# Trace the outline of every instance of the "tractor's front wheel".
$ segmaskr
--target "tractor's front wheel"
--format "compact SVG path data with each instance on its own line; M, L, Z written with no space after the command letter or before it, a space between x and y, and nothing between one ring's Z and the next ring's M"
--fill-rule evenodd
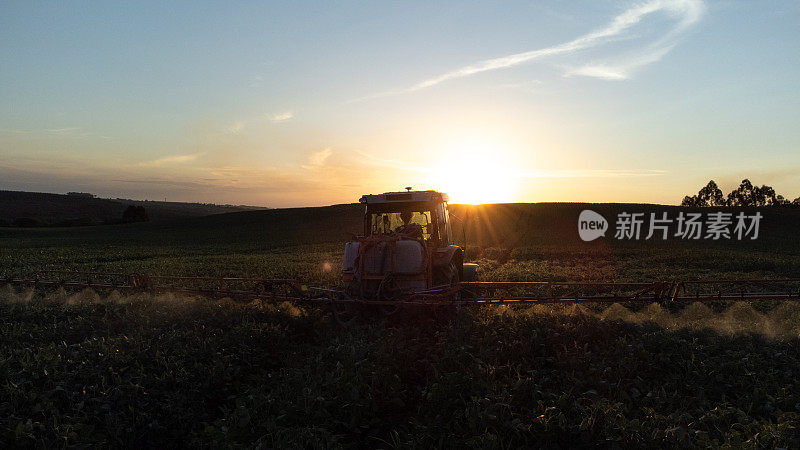
M451 289L454 289L453 293L450 296L450 300L454 302L459 302L461 299L461 290L459 289L460 283L460 273L458 265L454 261L449 264L448 269L448 284Z

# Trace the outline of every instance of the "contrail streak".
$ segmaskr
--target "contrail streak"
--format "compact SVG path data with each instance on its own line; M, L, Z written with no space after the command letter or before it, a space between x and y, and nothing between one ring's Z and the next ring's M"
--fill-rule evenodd
M614 18L606 27L589 33L567 42L554 46L482 61L440 75L420 82L407 88L379 93L355 100L357 101L416 91L434 86L447 81L489 71L511 67L533 60L549 56L569 53L593 47L621 34L633 26L641 22L644 17L659 12L665 12L681 16L681 20L676 27L654 45L657 52L666 53L673 44L670 43L678 34L697 21L701 17L704 10L704 4L702 0L652 0L645 3L632 7Z

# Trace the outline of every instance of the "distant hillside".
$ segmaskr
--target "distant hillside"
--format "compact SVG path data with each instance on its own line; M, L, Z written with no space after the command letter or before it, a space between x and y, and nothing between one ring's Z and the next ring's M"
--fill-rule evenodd
M720 210L731 212L745 211L752 215L754 208L708 208L702 209L660 205L626 204L554 203L470 205L451 205L453 235L457 243L464 244L463 223L467 224L467 245L474 249L479 247L522 248L532 247L557 249L572 245L588 250L601 250L610 247L634 247L643 245L649 248L680 246L685 244L703 247L739 247L751 250L790 252L786 244L795 242L800 234L800 210L785 208L758 208L762 216L759 239L755 241L730 239L685 241L679 238L643 240L648 230L643 226L642 240L630 241L614 239L616 216L622 212L667 213L673 219L681 212L701 211L705 213ZM325 207L294 208L236 212L157 223L146 223L129 226L54 231L51 235L61 241L67 239L84 239L86 233L98 245L117 245L147 242L151 244L185 248L203 246L211 250L220 246L242 252L297 245L344 243L352 233L363 233L363 204L345 204ZM608 219L610 229L606 237L590 242L582 242L578 235L578 216L583 209L594 210ZM0 231L0 237L25 235ZM36 232L37 237L51 234Z
M20 219L27 219L30 224L37 223L44 226L63 225L71 223L90 224L114 223L120 220L127 207L131 205L144 207L151 222L162 222L182 218L206 216L216 214L245 211L265 208L208 204L154 201L141 201L121 199L106 199L96 198L86 195L69 195L12 191L0 191L0 225L9 225Z
M516 203L469 206L465 205L450 205L453 235L457 243L463 243L464 234L463 223L467 224L467 241L469 246L514 248L547 245L559 246L578 243L586 248L602 247L610 245L659 245L660 239L634 242L613 239L616 217L620 212L667 213L673 219L681 212L744 211L752 215L756 208L691 208L675 206L643 204L543 203ZM363 233L363 204L343 204L324 207L291 208L236 212L199 218L188 218L164 224L143 225L124 230L131 239L139 239L146 234L148 240L165 244L195 245L198 241L214 245L221 242L242 244L247 249L254 241L264 248L292 245L342 243L352 234ZM760 225L761 232L758 241L741 241L725 239L719 241L697 240L698 245L746 246L754 248L779 247L800 235L800 209L766 207L757 209L764 217ZM606 238L586 243L580 241L577 230L579 213L586 208L606 216L611 229ZM681 240L672 238L662 242L668 246L677 243ZM122 230L116 230L112 239L122 239ZM648 233L644 225L642 238Z
M606 247L627 248L645 246L652 250L684 246L708 248L736 247L753 252L795 252L793 245L800 233L800 209L763 207L757 209L763 216L758 240L721 239L717 241L706 239L691 241L673 237L665 241L659 239L643 240L648 231L645 224L641 241L615 240L614 231L617 215L623 212L666 213L673 219L681 212L743 211L753 215L755 208L694 208L660 205L634 204L544 203L526 204L518 203L471 206L451 205L453 235L457 243L463 244L465 234L462 225L467 224L467 245L472 250L497 247L510 249L549 248L556 250L575 244L588 251L605 251ZM36 236L51 236L58 241L90 238L97 245L129 245L147 242L151 244L187 248L204 247L208 252L220 246L240 252L262 251L273 248L309 244L343 244L350 234L363 232L363 204L345 204L333 206L242 211L199 217L184 217L177 220L121 226L65 230L37 231ZM577 231L579 214L584 208L600 213L608 220L610 229L606 237L590 242L581 242ZM2 229L0 237L20 237L28 234ZM96 200L103 207L115 202Z

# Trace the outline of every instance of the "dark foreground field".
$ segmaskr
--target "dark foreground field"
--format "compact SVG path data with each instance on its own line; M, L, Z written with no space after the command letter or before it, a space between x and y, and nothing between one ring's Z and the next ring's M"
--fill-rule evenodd
M793 303L625 306L464 310L447 320L431 322L422 315L408 315L388 322L362 323L349 330L337 328L321 309L169 296L123 295L113 292L22 292L5 286L0 294L0 446L112 446L150 447L199 446L326 447L485 447L666 446L799 447L800 438L800 305ZM334 285L344 233L358 230L358 208L350 205L318 209L246 212L160 225L0 231L0 275L23 275L47 268L178 274L287 276L322 285ZM575 239L575 219L581 205L511 205L478 208L470 220L468 256L482 265L482 279L616 280L691 279L797 276L800 267L799 212L770 212L758 242L689 243L680 241L624 243L604 239L587 244ZM610 215L631 205L593 205L593 209Z

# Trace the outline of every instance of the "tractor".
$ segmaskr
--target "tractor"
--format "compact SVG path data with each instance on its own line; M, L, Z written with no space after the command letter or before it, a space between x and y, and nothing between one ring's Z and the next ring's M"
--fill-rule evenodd
M346 295L351 298L370 301L391 302L411 298L416 294L437 292L444 293L451 299L460 300L460 281L475 281L477 276L477 264L464 264L464 250L453 243L453 235L447 203L449 199L447 194L431 190L415 191L408 187L405 191L363 195L359 201L364 207L364 234L355 237L345 244L342 279Z

